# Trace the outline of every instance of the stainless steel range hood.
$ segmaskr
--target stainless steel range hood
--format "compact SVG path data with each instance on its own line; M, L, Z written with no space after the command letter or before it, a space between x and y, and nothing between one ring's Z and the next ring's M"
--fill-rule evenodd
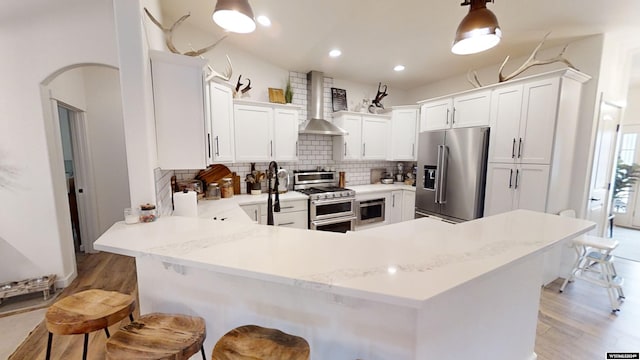
M318 71L311 71L307 74L308 90L308 112L309 120L305 121L300 127L299 132L301 134L336 135L346 135L349 133L343 129L324 119L324 88L323 84L324 78L323 73Z

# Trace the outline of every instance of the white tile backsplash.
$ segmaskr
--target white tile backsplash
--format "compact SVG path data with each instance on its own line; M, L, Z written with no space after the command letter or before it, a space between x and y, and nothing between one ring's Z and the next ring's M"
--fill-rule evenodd
M170 170L161 170L159 167L154 170L154 176L156 191L156 207L157 211L160 216L166 215L170 215L173 211L172 207L171 198L171 177L178 171ZM191 178L193 178L194 174Z

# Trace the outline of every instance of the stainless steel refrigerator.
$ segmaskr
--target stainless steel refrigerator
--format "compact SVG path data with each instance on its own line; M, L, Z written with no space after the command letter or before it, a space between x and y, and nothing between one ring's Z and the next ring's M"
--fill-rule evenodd
M478 218L483 216L488 147L489 141L489 127L476 127L424 132L419 134L418 151L418 161L416 189L416 218L427 216L436 216L452 222L459 222Z

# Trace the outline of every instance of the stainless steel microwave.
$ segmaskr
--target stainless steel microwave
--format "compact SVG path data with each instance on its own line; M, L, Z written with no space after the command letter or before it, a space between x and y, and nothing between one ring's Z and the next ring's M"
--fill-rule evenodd
M385 198L383 198L360 201L356 202L356 225L362 225L374 223L379 222L383 222L385 219Z

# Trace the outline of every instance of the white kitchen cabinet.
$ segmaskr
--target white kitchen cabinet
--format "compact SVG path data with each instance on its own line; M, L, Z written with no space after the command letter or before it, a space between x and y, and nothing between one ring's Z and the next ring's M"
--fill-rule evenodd
M361 158L362 128L362 119L361 115L344 114L334 118L334 123L349 133L343 136L337 136L333 137L333 143L334 147L333 152L333 156L335 160L356 160Z
M403 196L402 205L402 221L414 220L415 216L415 191L403 190L402 198Z
M393 190L390 195L390 201L386 205L389 209L389 216L388 223L390 224L397 223L402 221L403 213L403 190Z
M273 133L274 139L274 159L278 161L298 161L298 149L299 111L296 109L292 109L274 108L274 129Z
M207 86L207 104L209 121L207 121L207 156L208 164L219 163L229 163L235 161L233 110L233 100L232 89L226 85L213 82L209 82Z
M550 165L524 164L490 163L487 168L487 184L486 188L484 216L489 216L517 209L524 209L543 212L547 211L546 206L548 193Z
M389 118L381 118L364 115L366 116L362 116L362 160L385 160L387 157L387 148L389 133Z
M297 161L298 129L299 108L295 106L289 106L282 108L269 103L261 103L235 100L234 109L235 155L236 162L248 162L278 160L283 161Z
M420 102L420 131L439 130L451 128L456 128L480 126L488 126L490 119L491 90L477 90L454 96Z
M419 108L415 106L392 107L391 130L391 134L388 145L389 152L388 160L397 161L415 161L417 156L417 135Z
M274 212L274 226L282 226L303 229L308 229L308 201L306 200L280 201L281 212ZM260 212L260 224L267 224L267 204L265 203L260 205L259 214Z
M158 166L162 169L201 169L207 166L207 149L205 96L203 68L206 64L206 60L160 51L150 51L154 109L156 133Z
M536 164L550 164L552 155L559 97L559 78L556 77L495 89L492 96L490 149L489 150L489 161Z
M273 137L272 133L273 125L273 109L269 107L238 104L234 104L234 111L235 152L237 162L244 162L271 161L273 154Z
M424 131L445 129L450 127L450 122L451 110L453 106L452 98L441 99L427 102L421 105L420 112L420 132Z
M251 204L253 205L241 205L240 207L245 211L252 221L254 221L257 223L260 221L261 217L260 209L260 205L256 204Z
M356 160L386 160L387 156L387 147L389 135L389 116L375 115L345 112L341 112L334 113L333 123L349 132L347 135L333 137L333 157L335 161Z

